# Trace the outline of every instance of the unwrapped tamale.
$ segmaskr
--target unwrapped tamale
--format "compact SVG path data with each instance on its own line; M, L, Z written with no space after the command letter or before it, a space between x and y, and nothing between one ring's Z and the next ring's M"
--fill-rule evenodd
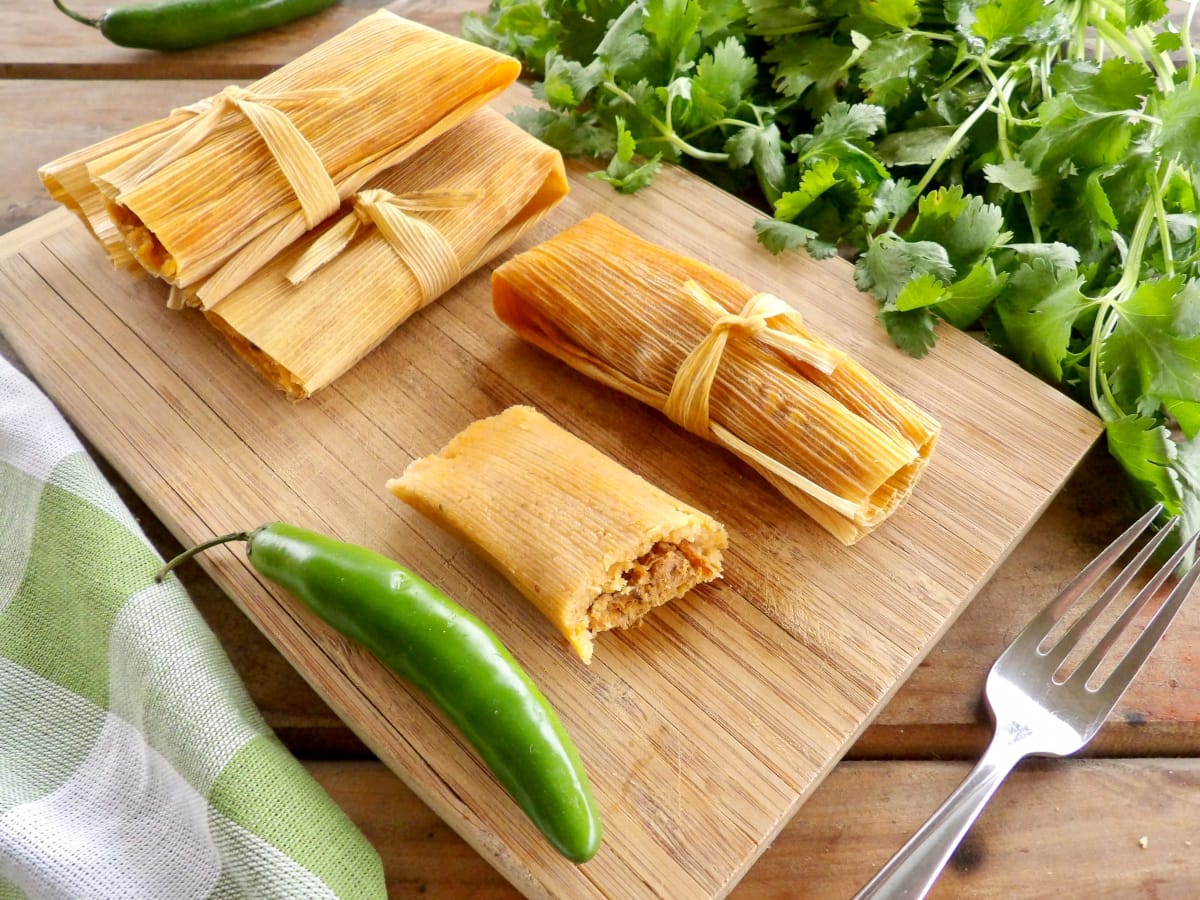
M438 453L412 462L400 478L387 482L389 490L478 551L559 629L583 660L590 663L596 632L633 626L653 608L683 596L696 585L718 578L727 537L724 527L708 515L677 500L528 406L514 406L495 416L472 423Z
M486 107L406 161L376 177L335 217L297 242L206 312L209 318L266 378L293 398L306 397L333 381L369 352L401 322L504 249L555 206L569 190L560 154Z
M173 125L134 144L86 159L87 177L105 199L107 211L138 263L208 307L221 299L308 230L337 212L341 204L379 173L409 157L463 120L515 81L521 66L510 57L409 21L382 9L245 88L231 87L172 116ZM92 203L76 195L74 202L86 210Z
M698 435L725 446L755 468L792 501L843 542L852 544L877 526L909 497L941 430L934 419L803 326L797 311L779 298L756 291L726 273L641 238L605 216L593 215L501 265L492 276L496 314L516 333L584 373L653 406Z

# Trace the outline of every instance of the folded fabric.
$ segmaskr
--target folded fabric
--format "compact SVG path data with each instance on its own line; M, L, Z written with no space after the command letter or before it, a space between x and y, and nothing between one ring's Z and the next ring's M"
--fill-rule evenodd
M160 560L132 517L48 399L10 365L0 358L0 684L0 896L174 898L225 896L297 898L387 896L378 853L266 727L219 644L177 580L154 581Z

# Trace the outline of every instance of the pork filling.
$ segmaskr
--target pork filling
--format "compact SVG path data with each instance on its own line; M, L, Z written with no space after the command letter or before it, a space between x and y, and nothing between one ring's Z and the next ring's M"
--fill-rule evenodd
M685 540L674 544L659 541L645 554L637 559L623 574L624 585L617 591L601 594L591 604L588 611L588 629L596 632L632 626L653 608L680 597L694 586L715 576L718 568L702 555L692 543Z

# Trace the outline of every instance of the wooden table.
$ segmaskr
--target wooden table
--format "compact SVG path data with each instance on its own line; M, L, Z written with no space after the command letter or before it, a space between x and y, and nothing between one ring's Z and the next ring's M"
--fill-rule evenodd
M1098 448L916 672L735 889L737 897L848 896L884 862L964 775L990 733L981 693L987 667L1025 620L1130 519L1133 511L1112 461ZM1069 896L1190 897L1200 891L1200 665L1193 650L1200 642L1200 601L1187 606L1137 681L1096 739L1078 759L1026 761L1010 778L966 840L933 893L942 897L1038 896L1061 890ZM8 0L0 10L0 178L7 196L0 210L0 233L53 209L34 172L38 164L139 123L153 113L205 95L230 82L248 80L285 61L383 2L354 0L283 31L190 53L166 56L119 49L55 11L49 0ZM514 890L371 755L232 603L196 568L185 576L197 604L220 638L268 722L379 849L393 896L513 897ZM453 33L462 13L484 3L399 1L391 10ZM175 540L113 472L108 474L164 555L178 550ZM99 12L101 2L78 0L83 12ZM0 353L21 364L1 335Z

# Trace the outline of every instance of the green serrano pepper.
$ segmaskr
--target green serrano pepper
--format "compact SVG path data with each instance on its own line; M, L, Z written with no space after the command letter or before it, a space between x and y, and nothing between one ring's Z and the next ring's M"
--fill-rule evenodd
M141 3L111 8L93 19L70 10L59 0L52 0L58 9L73 19L98 29L110 42L124 47L167 51L191 49L281 26L332 6L338 0L167 0L163 2Z
M173 568L204 549L231 541L246 541L250 562L263 577L284 587L340 633L364 645L388 667L426 693L465 736L516 802L559 852L574 862L585 862L597 852L602 828L591 786L575 746L547 700L496 635L482 621L415 574L378 553L287 524L275 523L219 537L189 549L165 564L158 574L159 582Z

